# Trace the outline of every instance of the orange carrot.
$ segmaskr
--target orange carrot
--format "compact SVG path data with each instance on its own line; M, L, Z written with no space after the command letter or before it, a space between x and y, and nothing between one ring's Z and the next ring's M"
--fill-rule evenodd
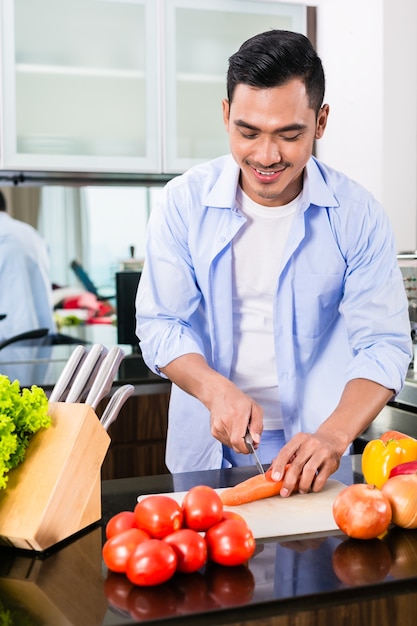
M283 483L283 478L279 481L273 481L271 477L272 473L271 467L265 472L265 476L258 474L236 485L225 490L219 494L223 504L227 506L235 506L277 495L279 494Z

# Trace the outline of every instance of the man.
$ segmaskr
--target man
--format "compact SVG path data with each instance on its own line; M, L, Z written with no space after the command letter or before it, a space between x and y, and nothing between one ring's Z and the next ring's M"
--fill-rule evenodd
M324 135L330 108L323 101L325 84L322 64L307 38L297 33L273 30L251 38L230 58L227 81L228 97L222 104L232 154L194 168L168 183L159 206L150 217L145 263L137 298L137 331L145 361L151 369L172 381L166 463L172 473L250 463L243 438L248 424L263 464L272 462L273 478L278 480L289 463L280 495L288 496L299 482L299 491L320 490L354 439L368 426L391 397L401 389L412 354L407 302L397 261L394 238L386 215L372 196L360 186L312 157L313 143Z
M49 274L49 257L46 244L37 231L29 225L13 218L7 213L4 195L0 191L0 314L7 315L0 323L0 342L24 332L41 328L48 328L52 334L56 332L53 316L52 293L51 281Z

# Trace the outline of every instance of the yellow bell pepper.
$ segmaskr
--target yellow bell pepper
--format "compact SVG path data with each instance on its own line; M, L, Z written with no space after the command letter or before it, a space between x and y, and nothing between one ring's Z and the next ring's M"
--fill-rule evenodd
M373 484L380 489L384 483L388 480L391 470L398 465L405 462L417 460L417 440L413 438L405 436L398 439L394 438L384 441L382 436L381 438L369 441L364 448L362 455L362 471L365 481L369 484Z

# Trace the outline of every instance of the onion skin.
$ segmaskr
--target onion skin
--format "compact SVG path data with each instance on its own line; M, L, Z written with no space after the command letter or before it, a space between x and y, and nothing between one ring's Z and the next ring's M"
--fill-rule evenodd
M417 528L417 473L411 474L401 474L388 479L381 489L384 494L388 499L390 503L392 511L392 520L394 524L402 528L406 528L410 529Z
M392 519L391 505L387 497L378 489L373 485L363 483L350 485L344 488L336 497L333 504L333 516L336 523L343 532L350 537L357 539L372 539L380 537L387 531Z
M406 474L410 474L417 473L417 461L410 461L408 462L402 463L394 467L391 471L389 477L390 478L394 476Z

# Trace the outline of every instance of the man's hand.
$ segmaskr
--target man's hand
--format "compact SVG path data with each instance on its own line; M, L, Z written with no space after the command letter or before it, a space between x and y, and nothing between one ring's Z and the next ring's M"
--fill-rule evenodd
M200 354L190 353L177 358L161 369L169 379L191 395L199 399L206 407L210 413L211 432L220 442L240 453L249 454L244 439L248 425L256 448L259 444L263 426L263 411L260 406L228 379L211 368Z
M281 493L284 497L290 495L297 486L299 492L320 491L330 475L336 471L340 463L341 457L350 444L359 434L365 430L393 395L393 391L367 379L353 379L347 383L339 402L333 413L323 422L314 434L298 433L283 447L272 463L273 472L271 477L275 480L280 480L288 463L291 465L286 471Z
M207 404L210 411L211 429L213 436L227 446L232 448L237 452L247 454L248 450L243 439L245 435L248 424L256 448L259 444L262 431L263 415L263 410L251 397L241 391L233 384L226 380L225 383L217 392Z
M299 493L306 493L310 491L320 491L330 475L336 471L339 466L342 452L337 441L327 435L299 433L292 438L280 451L272 463L272 480L280 480L285 471L284 480L280 495L287 498L296 488ZM285 467L290 464L286 472Z

